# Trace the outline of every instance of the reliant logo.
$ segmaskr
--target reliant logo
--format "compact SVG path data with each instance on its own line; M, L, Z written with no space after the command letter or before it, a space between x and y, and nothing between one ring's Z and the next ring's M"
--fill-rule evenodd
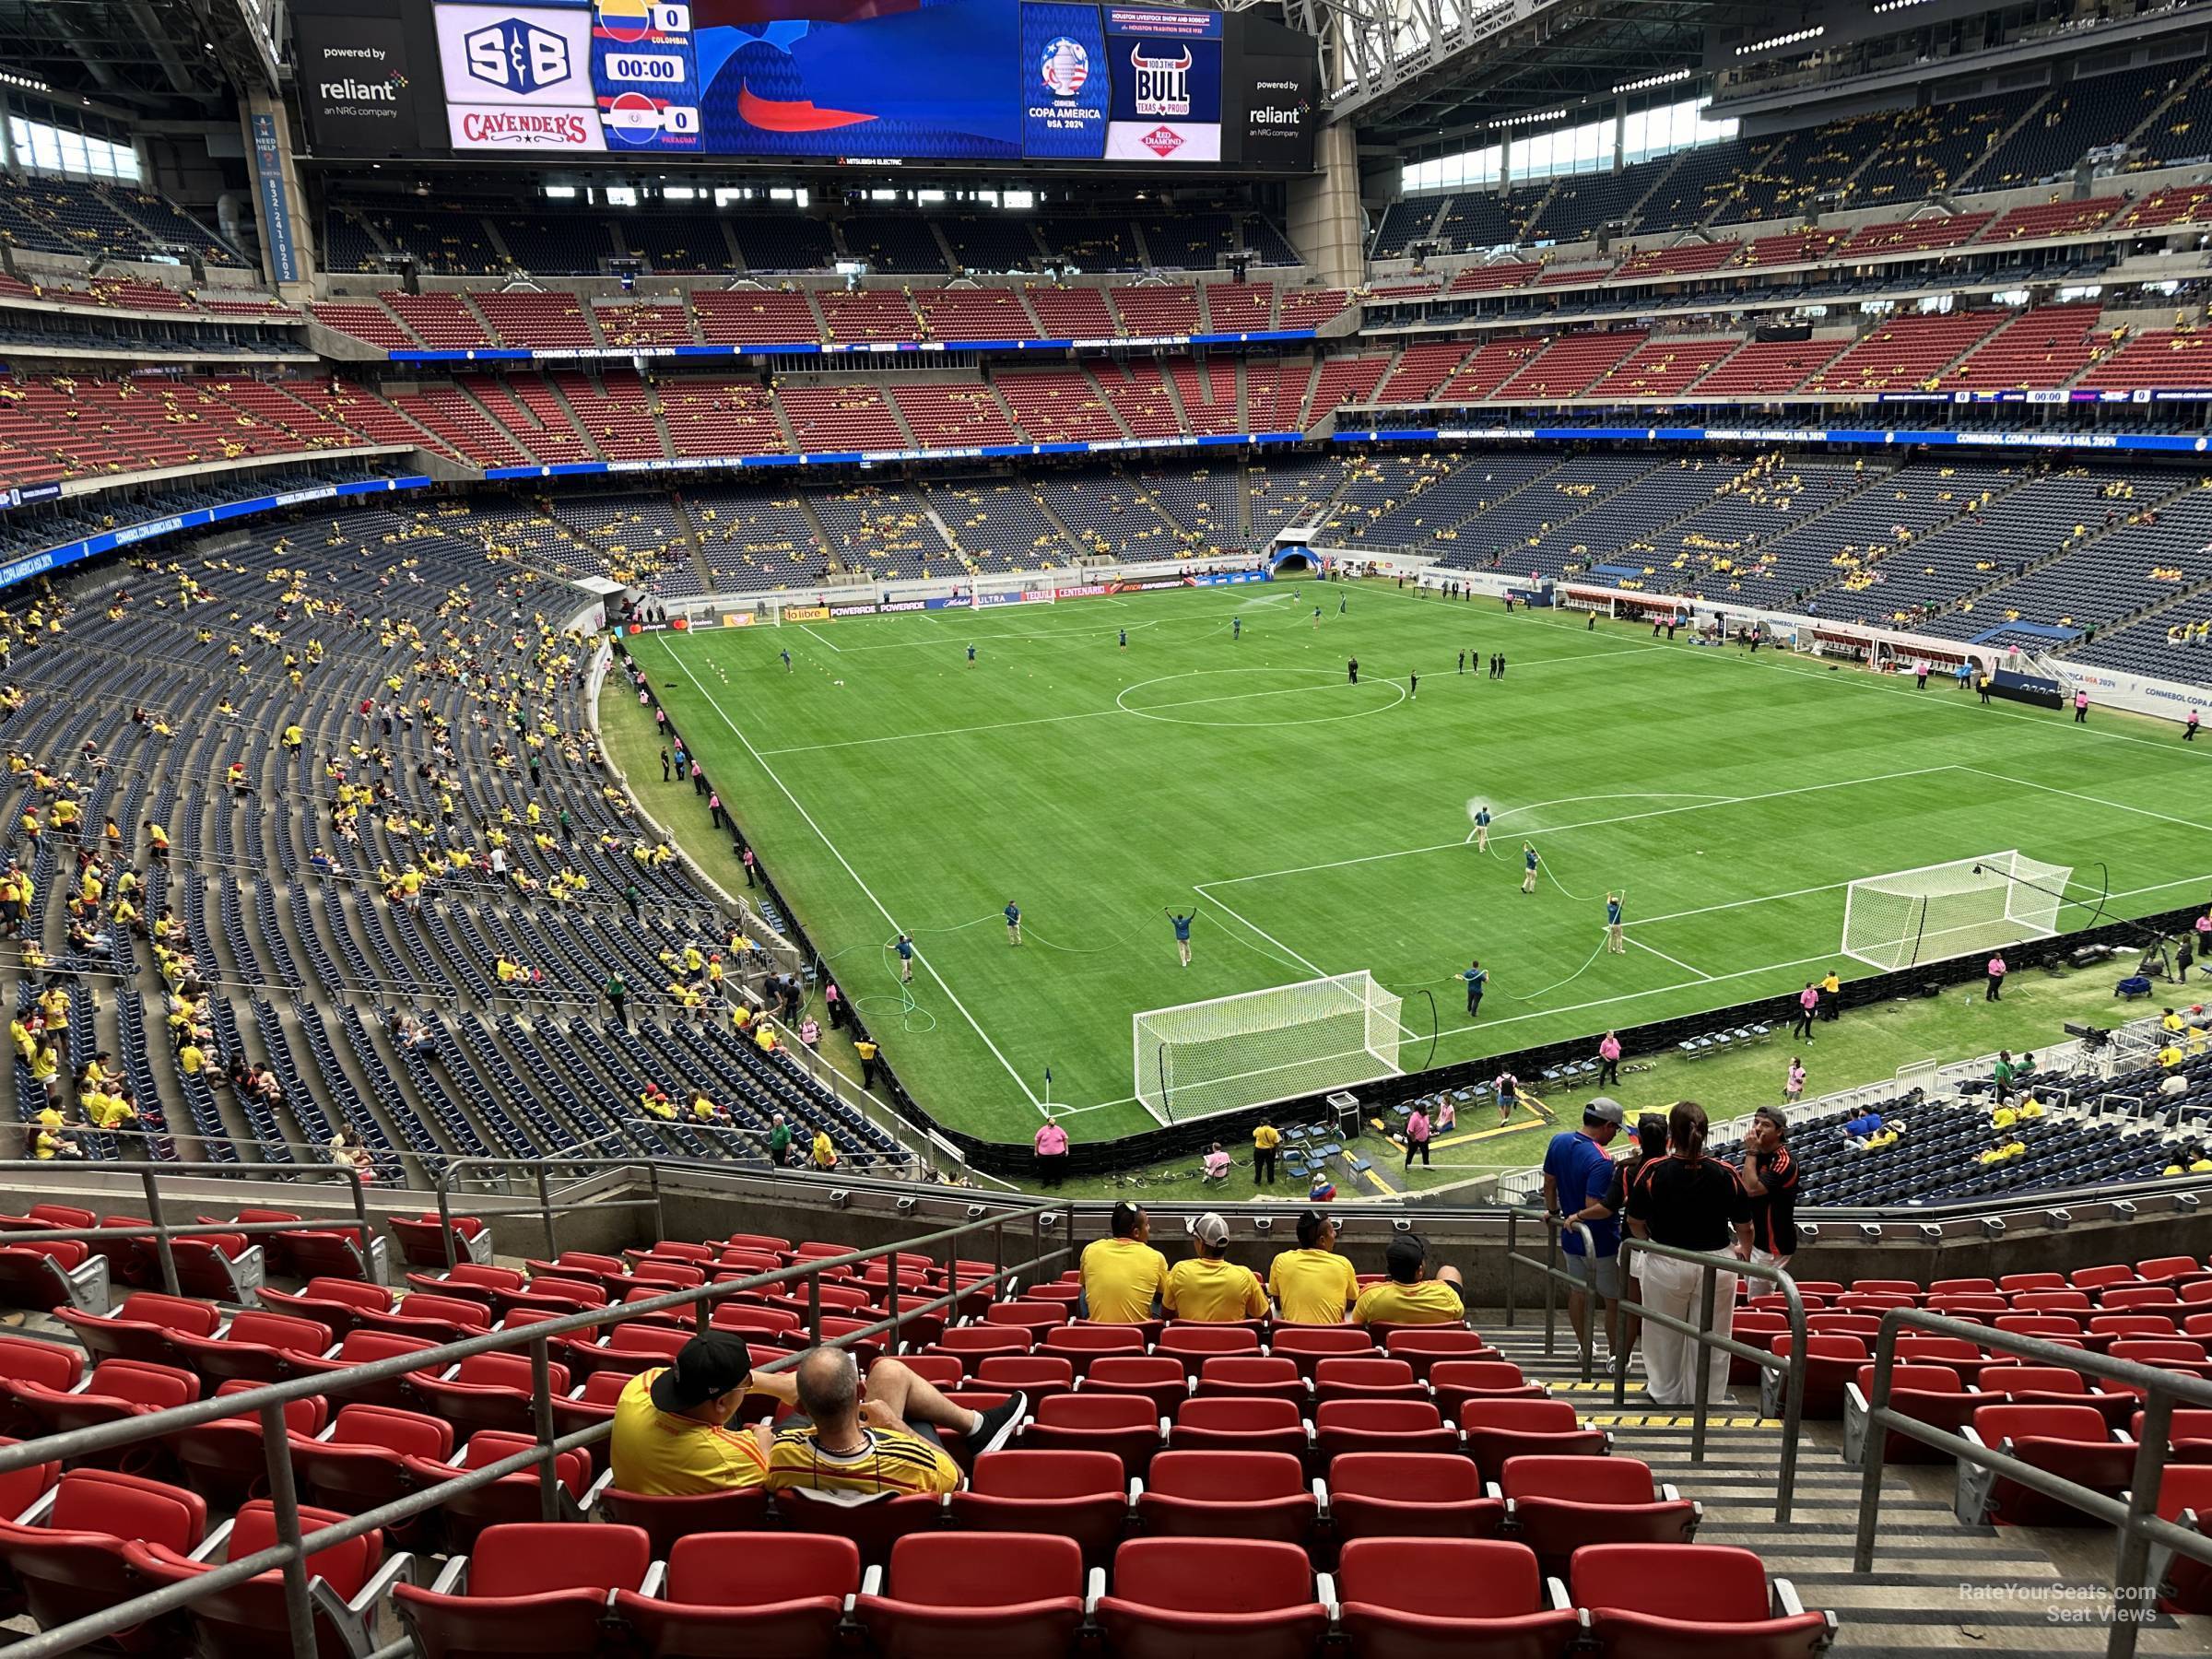
M1300 109L1283 109L1272 107L1261 107L1249 111L1250 123L1256 125L1268 125L1296 128L1300 125L1303 112Z
M514 17L470 32L464 39L467 75L507 91L527 95L569 80L571 71L568 41L561 34L536 27Z
M319 83L320 97L327 103L378 103L396 106L399 89L405 84L403 77L393 76L378 82L363 82L350 77Z

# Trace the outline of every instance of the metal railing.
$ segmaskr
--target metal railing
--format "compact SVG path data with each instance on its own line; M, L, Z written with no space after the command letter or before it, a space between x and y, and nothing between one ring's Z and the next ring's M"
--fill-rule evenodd
M1535 1271L1541 1277L1544 1289L1544 1353L1548 1358L1555 1352L1558 1289L1561 1283L1584 1294L1586 1311L1598 1305L1594 1241L1588 1226L1534 1206L1515 1206L1506 1210L1507 1230L1503 1281L1505 1326L1514 1326L1517 1313L1514 1271L1516 1267ZM1524 1218L1542 1222L1546 1235L1546 1253L1542 1261L1520 1253L1517 1229ZM1581 1275L1572 1274L1559 1265L1562 1233L1570 1225L1581 1239ZM1578 1334L1582 1382L1593 1381L1594 1333Z
M1625 1406L1629 1359L1623 1341L1626 1316L1632 1312L1647 1326L1656 1326L1689 1339L1699 1347L1693 1403L1691 1461L1703 1463L1711 1408L1712 1377L1708 1353L1716 1350L1782 1376L1782 1443L1777 1472L1776 1523L1791 1519L1806 1382L1807 1335L1803 1300L1791 1275L1783 1268L1630 1238L1625 1239L1621 1265L1624 1294L1615 1301L1611 1335L1615 1406ZM1742 1342L1715 1325L1718 1279L1722 1274L1765 1280L1786 1298L1792 1352L1786 1357ZM1637 1254L1686 1262L1700 1268L1698 1322L1694 1324L1653 1309L1628 1292Z
M0 1475L41 1464L110 1453L214 1421L252 1415L260 1422L276 1543L193 1577L44 1630L0 1649L9 1659L48 1659L143 1623L275 1569L283 1574L288 1640L294 1659L316 1659L319 1650L306 1561L315 1553L393 1525L506 1477L535 1468L544 1520L561 1518L558 1453L590 1447L611 1434L611 1422L599 1422L562 1436L554 1430L550 1343L628 1320L688 1311L700 1331L710 1329L712 1308L724 1300L799 1281L806 1286L808 1334L821 1341L820 1275L886 1260L888 1309L884 1317L832 1339L832 1346L852 1347L895 1335L911 1322L941 1313L987 1288L993 1292L1067 1255L1065 1243L1045 1246L1041 1206L970 1220L897 1243L795 1263L789 1267L548 1319L514 1331L498 1331L332 1373L302 1377L134 1418L0 1447ZM302 1533L284 1408L288 1404L455 1365L475 1355L519 1350L529 1353L534 1445L311 1533ZM899 1259L985 1233L992 1235L993 1272L969 1281L948 1275L949 1290L909 1304L903 1299ZM1006 1261L1007 1228L1028 1222L1030 1255L1011 1266ZM795 1352L759 1368L773 1372L797 1364ZM412 1651L405 1641L376 1650L380 1658Z
M2157 1516L2162 1474L2169 1461L2169 1428L2175 1405L2212 1409L2212 1381L2186 1372L2163 1370L1916 1308L1886 1310L1877 1341L1866 1422L1859 1518L1852 1568L1858 1574L1872 1571L1888 1435L1899 1434L2081 1511L2119 1532L2107 1646L2108 1659L2131 1659L2141 1626L2154 1617L2158 1585L2149 1557L2153 1546L2212 1565L2212 1537ZM1967 1339L1986 1352L2013 1354L2028 1363L2062 1367L2088 1378L2124 1384L2141 1395L2141 1421L2129 1489L2117 1498L2046 1471L2011 1453L1900 1412L1890 1404L1899 1334L1905 1331Z

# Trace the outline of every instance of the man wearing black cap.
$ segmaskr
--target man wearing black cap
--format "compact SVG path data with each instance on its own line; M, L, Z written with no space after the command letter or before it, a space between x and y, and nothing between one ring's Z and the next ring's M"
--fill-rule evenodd
M764 1426L733 1429L728 1426L749 1392L786 1405L795 1403L795 1385L787 1374L752 1374L747 1343L733 1335L711 1334L687 1341L670 1366L640 1373L624 1387L617 1405L609 1448L615 1489L650 1496L694 1495L762 1486L767 1477L771 1437Z
M1349 1260L1333 1251L1337 1230L1330 1218L1319 1209L1308 1209L1297 1222L1298 1249L1278 1253L1270 1265L1267 1288L1285 1324L1340 1324L1359 1296L1358 1277Z
M1419 1235L1408 1232L1395 1235L1384 1251L1388 1281L1370 1287L1359 1299L1350 1316L1352 1324L1408 1325L1454 1324L1465 1321L1460 1273L1450 1265L1441 1265L1433 1277L1423 1277L1427 1244Z

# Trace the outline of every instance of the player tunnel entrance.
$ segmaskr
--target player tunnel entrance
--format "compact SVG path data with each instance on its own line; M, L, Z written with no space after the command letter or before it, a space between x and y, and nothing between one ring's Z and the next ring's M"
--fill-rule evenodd
M1279 549L1269 562L1269 574L1274 578L1318 575L1323 568L1320 559L1304 547Z

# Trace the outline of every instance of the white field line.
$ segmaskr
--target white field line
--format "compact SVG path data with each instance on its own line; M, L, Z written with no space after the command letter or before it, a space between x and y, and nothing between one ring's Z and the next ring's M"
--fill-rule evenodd
M1317 978L1328 978L1327 971L1260 928L1234 909L1207 891L1206 886L1198 885L1194 889L1201 899L1215 905L1234 920L1291 959L1308 969Z
M1960 766L1958 770L1971 772L2003 782L2018 784L2115 810L2131 813L2197 830L2212 833L2212 826L2149 809L2007 774L1994 773L1971 766Z
M2183 748L2178 741L2163 741L2113 730L2108 726L2084 726L2077 731L2069 721L2056 721L2026 712L1998 707L1981 708L1976 700L1956 701L1956 693L1936 695L1909 687L1886 684L1878 677L1864 671L1795 665L1786 649L1770 653L1772 670L1913 700L1919 706L1949 709L1972 718L1995 718L2031 723L2048 736L2072 742L2081 736L2153 747L2171 756ZM1760 666L1757 657L1723 649L1686 647L1679 653L1688 660L1735 663L1756 669ZM1578 633L1584 630L1524 611L1526 623ZM1421 603L1392 589L1373 590L1384 598L1401 598ZM2212 759L2212 748L2198 755L2194 745L2187 752L2203 763Z
M834 653L842 654L843 649L816 631L812 626L801 624L801 630L816 640Z
M1628 935L1624 928L1623 942L1643 950L1697 976L1700 981L1711 982L1713 976L1688 963Z
M861 892L896 931L899 923L823 829L765 759L703 683L673 651L666 653L704 699L851 878ZM1006 1068L1033 1106L1039 1103L1037 1096L920 948L916 947L915 957L1000 1064Z
M907 733L767 749L759 753L776 756L869 746L1086 720L1120 714L1142 718L1168 710L1350 688L1348 681L1332 680L1322 684L1282 688L1166 702L1137 709L1120 706L1051 716ZM1309 672L1286 666L1282 673Z
M1747 795L1702 799L1688 806L1653 809L1514 832L1528 840L1581 830L1852 787L1962 770L1947 764L1775 790ZM1438 843L1300 866L1294 866L1208 882L1206 886L1234 885L1462 848L1467 841Z

